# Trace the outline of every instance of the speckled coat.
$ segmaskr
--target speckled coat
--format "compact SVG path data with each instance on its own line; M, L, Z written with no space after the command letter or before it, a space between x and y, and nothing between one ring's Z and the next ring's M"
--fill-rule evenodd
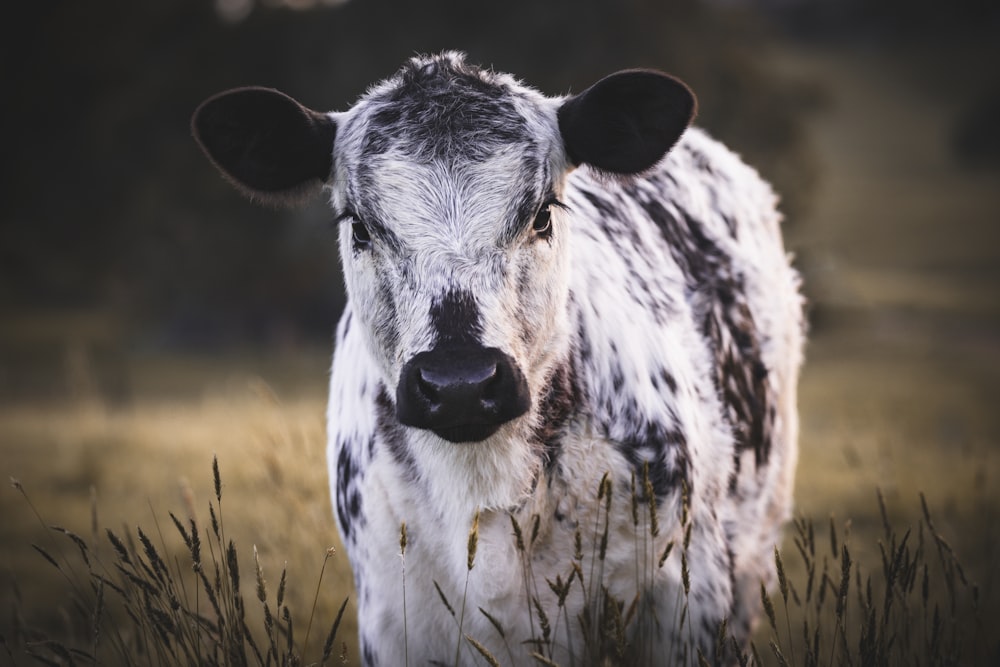
M328 464L337 520L354 572L363 663L373 665L486 664L460 628L505 664L529 664L534 650L561 664L585 664L597 656L579 618L603 609L602 594L636 610L626 628L634 663L696 664L698 651L713 661L721 622L741 644L759 615L759 582L771 583L774 549L788 514L797 449L796 385L804 333L797 278L783 249L775 196L754 170L704 132L687 126L690 106L646 141L643 118L637 122L639 142L619 150L588 139L605 114L632 114L632 107L683 104L681 86L649 102L642 73L628 73L589 97L547 98L510 77L469 66L458 53L414 59L345 112L311 115L334 146L322 180L341 225L339 238L349 302L338 328L330 388ZM528 401L526 411L472 443L401 423L399 378L416 354L457 341L501 350L516 371ZM274 201L307 190L302 177L270 188L234 168L196 120L196 135L225 174L253 195ZM470 571L468 536L475 516L478 542ZM552 586L573 579L561 605ZM542 645L527 641L543 636L543 614L552 634ZM400 526L406 523L406 555L400 551Z

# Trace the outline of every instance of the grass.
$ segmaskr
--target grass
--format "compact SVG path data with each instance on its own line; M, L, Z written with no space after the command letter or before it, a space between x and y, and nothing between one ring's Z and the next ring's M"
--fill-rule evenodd
M1000 641L989 633L989 616L997 606L967 574L952 546L936 527L924 495L920 495L921 522L898 532L881 491L876 496L882 534L876 539L881 562L874 566L856 561L852 555L854 535L830 517L826 526L800 516L793 523L790 548L773 550L779 590L770 592L761 583L760 598L766 623L748 647L738 644L722 623L715 647L706 649L685 641L689 590L687 558L690 523L685 501L682 508L683 543L670 543L656 561L659 567L670 558L680 558L683 586L679 618L653 619L640 597L630 601L613 598L604 585L603 566L613 494L607 474L596 485L595 501L600 507L592 535L576 538L576 552L564 578L544 582L559 602L556 619L547 618L541 598L545 591L531 571L531 554L539 522L536 514L527 534L511 516L511 536L521 557L534 629L531 637L509 637L487 609L479 609L493 624L510 651L510 641L530 643L536 664L555 665L554 648L561 640L583 646L570 665L655 665L664 659L645 644L651 629L666 621L678 629L681 644L669 650L682 664L717 665L990 665L1000 653ZM283 568L275 594L271 596L258 550L252 547L252 576L241 562L236 542L226 532L222 477L217 459L213 459L209 523L203 527L191 502L183 519L169 512L172 533L183 541L183 554L172 553L155 512L151 531L137 526L134 532L100 531L96 508L92 507L90 540L60 526L46 524L21 482L12 479L12 486L38 522L44 539L29 546L63 589L66 626L60 634L19 624L1 642L11 664L19 664L18 655L44 664L269 665L321 665L351 662L346 640L338 641L348 599L342 601L321 645L309 645L327 564L337 551L328 548L321 565L302 641L297 640L302 616L293 616L287 603L288 571ZM642 501L650 489L646 473L639 486L634 479L630 491L636 540L657 535L656 505ZM461 653L465 642L490 666L505 664L475 637L462 633L467 601L462 598L458 613L439 588L441 602L458 623L455 665L464 664ZM478 513L470 526L467 547L467 577L472 575L478 548ZM584 593L583 613L572 619L563 604L574 584ZM406 526L399 528L404 615ZM582 544L596 545L587 567ZM246 590L252 589L256 602L246 603ZM785 568L790 554L799 567Z
M218 454L226 499L225 534L234 544L245 572L253 572L256 560L266 575L277 578L288 563L289 576L282 603L297 622L297 641L302 644L309 616L315 618L307 655L313 655L324 637L320 626L333 620L343 599L353 596L351 571L341 548L332 515L323 460L325 445L323 372L313 374L317 364L328 365L327 353L313 352L291 359L238 356L224 359L138 358L116 366L129 374L133 392L124 401L108 399L105 394L53 396L0 403L0 446L4 473L19 479L40 515L83 537L92 551L101 557L114 555L104 530L137 539L137 525L150 537L163 533L163 543L155 542L166 563L187 557L188 548L168 517L170 512L184 519L201 515L200 525L208 526L207 505L216 494L207 468L214 452ZM0 634L11 639L21 629L36 629L61 640L79 635L62 577L29 545L37 543L55 556L65 546L51 540L16 491L0 493ZM347 655L357 655L356 622L350 603L338 635L347 642ZM246 609L251 619L264 612L254 603ZM318 599L314 589L321 569L324 573ZM95 514L101 530L93 531ZM330 546L338 551L328 558Z
M46 524L18 479L10 480L43 528L63 536L75 549L47 540L48 545L31 544L32 549L54 570L65 585L67 617L74 631L62 637L21 625L4 645L11 662L16 662L15 652L46 664L264 665L328 664L337 648L335 642L348 601L345 597L318 653L318 661L307 661L310 634L327 562L337 551L329 548L319 573L304 639L298 644L292 616L286 603L287 569L282 571L276 594L271 599L257 548L253 546L254 588L259 614L249 614L244 592L247 576L242 575L236 542L226 536L221 477L217 459L213 459L214 501L208 502L209 528L200 526L191 505L184 520L169 512L170 520L188 553L171 557L161 525L154 514L154 532L148 534L142 527L120 534L108 528L103 532L111 552L102 554L99 544L62 527ZM92 512L92 535L99 533L96 508ZM250 627L255 616L259 623L256 631ZM341 660L346 660L346 643L341 650Z
M780 552L788 592L768 591L776 617L763 621L753 644L765 664L803 664L813 654L821 665L863 663L858 654L862 639L899 657L915 640L938 636L934 650L968 657L963 664L991 664L991 637L965 632L997 617L997 591L1000 417L993 410L995 372L987 359L970 360L963 347L944 353L913 337L882 343L843 331L814 337L801 387L802 447L796 496L800 517ZM203 360L139 359L124 367L137 378L127 401L110 400L102 393L13 401L0 405L0 436L5 472L18 478L39 514L85 540L89 557L113 569L119 555L107 536L108 526L134 559L153 569L138 532L139 526L199 614L213 617L203 583L190 578L190 548L169 517L171 511L191 535L190 519L197 520L205 544L215 537L205 513L218 496L207 465L217 453L224 497L225 540L215 546L223 583L232 541L244 581L238 590L251 602L240 606L259 648L270 645L261 601L253 596L259 564L275 628L288 628L282 609L287 607L296 645L291 653L283 634L274 638L283 655L319 661L324 637L345 598L353 598L349 565L339 548L328 495L324 453L324 351L293 360L242 358ZM61 558L80 558L78 545L68 533L43 529L16 490L0 493L0 527L0 634L20 652L25 637L45 637L90 653L94 650L84 622L94 606L79 608L64 574L77 577L79 591L94 596L85 565L73 576ZM528 600L587 584L589 656L615 658L622 651L618 630L646 622L637 603L602 598L600 558L587 557L588 568L529 586ZM564 613L543 620L538 604L529 606L542 661L552 655L546 647L581 624ZM339 629L335 657L357 665L356 620L349 602ZM838 624L836 612L845 554L850 562L845 622ZM648 509L635 502L637 543L655 529ZM535 525L518 526L526 569ZM24 653L0 651L0 663L25 664ZM274 583L288 564L281 606L276 604ZM635 568L639 577L664 554L651 554ZM121 596L105 584L103 599L108 610ZM97 655L108 665L117 650L102 643ZM895 629L883 630L882 610L889 603ZM125 647L141 632L117 630ZM101 642L115 638L109 612ZM923 565L927 565L928 603L923 605ZM921 491L934 514L929 522L921 507ZM462 599L455 599L456 627L462 624ZM603 525L592 526L598 556ZM470 638L464 656L483 655ZM685 559L682 543L665 557ZM36 544L63 568L58 571L32 544ZM466 608L464 618L491 610ZM864 629L875 609L873 633ZM493 659L511 664L503 650ZM155 626L142 630L155 639Z
M217 561L220 584L250 601L219 608L224 619L244 618L260 654L319 662L325 637L345 598L353 598L349 565L339 548L328 495L324 455L324 350L292 360L245 358L203 360L139 359L118 367L135 376L128 401L112 400L99 391L0 404L0 441L6 473L17 476L38 514L68 531L44 530L17 490L0 494L1 632L12 652L0 660L25 665L25 643L44 637L111 663L123 651L161 636L143 602L133 601L133 614L144 623L133 628L121 594L104 584L101 642L95 650L90 632L97 594L75 535L83 541L96 572L126 592L142 585L113 579L129 568L107 535L109 526L142 577L157 573L138 526L168 569L177 600L197 616L217 617L204 583L191 568L191 546L169 516L172 511L190 537L194 519L216 559L206 573L213 588ZM998 616L997 590L1000 418L993 409L994 369L984 360L970 361L961 347L945 354L914 337L882 343L845 331L814 337L801 387L802 447L796 495L799 516L779 554L787 588L767 592L775 615L765 617L753 642L763 664L865 664L862 655L895 655L881 664L958 664L947 655L961 656L966 664L991 664L995 640L975 630ZM631 650L644 662L649 654L621 642L624 633L649 622L638 602L609 599L600 586L601 517L590 535L595 551L554 581L534 581L528 556L537 527L531 523L510 528L527 574L529 600L587 586L587 661L619 660ZM551 643L582 626L565 612L544 619L541 605L529 604L540 665L552 656ZM344 610L333 658L357 665L356 622L351 603ZM635 540L644 546L657 527L649 507L634 501ZM683 543L664 554L650 554L636 562L637 579L661 558L686 559ZM456 629L472 614L490 614L455 600ZM482 638L468 637L463 656L484 656ZM206 514L213 502L224 521L217 537ZM227 656L237 637L218 636L217 656ZM219 456L220 487L207 472L213 452ZM34 648L59 662L55 643ZM607 502L611 495L595 480L595 499ZM230 553L242 576L238 589L233 583ZM179 626L167 594L162 612ZM848 595L840 595L845 564L849 565ZM646 481L639 478L628 491L637 499ZM244 638L244 653L252 665L257 656ZM266 601L275 630L265 630ZM255 597L259 572L266 600ZM503 650L491 659L510 665ZM921 492L934 515L921 509ZM938 663L918 661L924 655L940 658ZM59 567L33 547L36 543Z
M785 550L773 549L778 586L775 592L759 586L763 623L748 646L738 643L722 622L713 648L695 645L687 615L690 591L687 560L690 529L687 512L682 509L685 540L680 544L669 543L657 562L660 567L671 557L681 561L682 582L680 615L670 619L655 619L640 597L633 600L614 599L603 584L603 565L612 495L607 475L598 484L594 500L604 508L604 523L599 518L589 539L577 537L577 553L567 565L568 577L545 582L558 601L557 619L547 619L540 598L545 592L531 572L531 540L512 519L512 537L522 558L530 612L535 611L531 637L508 637L487 610L479 609L491 621L508 648L514 640L534 646L531 656L539 665L553 665L560 621L565 622L566 644L580 646L583 653L569 656L570 665L639 665L676 664L720 665L839 666L860 665L911 666L995 664L1000 652L1000 640L993 635L991 619L999 607L995 596L984 597L983 589L967 573L953 547L936 526L924 494L919 495L920 519L916 525L902 526L892 518L881 490L872 497L881 522L881 535L874 536L880 559L876 564L855 560L857 537L831 517L824 524L799 515L793 522ZM657 655L649 643L651 631L665 623L675 628L681 643ZM584 594L583 613L571 619L563 604L574 583ZM474 637L464 636L489 666L505 664ZM642 525L649 538L656 535L655 507L651 503ZM588 570L579 544L588 541L599 546ZM473 569L478 522L474 519L469 538L469 572ZM633 482L630 499L634 513L644 503ZM442 605L455 616L453 605L441 594Z
M217 659L223 664L257 663L251 639L265 661L320 663L328 630L346 597L353 598L349 565L339 549L327 491L323 427L325 350L292 360L233 357L201 365L172 359L134 359L135 390L125 403L97 393L0 405L0 437L7 474L16 475L38 514L66 530L44 529L17 491L1 494L2 632L11 653L0 650L0 663L25 664L27 642L50 660L69 665L59 646L79 665L96 653L101 665L175 661L165 646L137 661L120 655L163 639L164 627L188 628L181 662ZM970 364L959 347L948 354L912 337L882 345L846 330L813 339L801 388L802 448L796 497L800 514L778 556L784 585L764 595L774 613L765 616L752 646L763 664L915 664L991 664L996 640L982 631L997 614L999 418L992 407L995 370L981 359ZM583 620L562 612L547 619L540 604L528 605L535 637L503 637L507 644L534 639L539 665L551 659L553 643L584 622L588 646L581 662L619 664L625 654L647 662L642 646L626 646L623 637L648 622L639 601L612 600L601 586L601 516L575 548L579 556L555 582L535 581L529 555L538 524L510 526L526 575L528 601L583 586L589 601ZM664 553L645 553L658 526L655 514L639 500L646 482L640 477L629 488L638 550L636 578L667 557L686 569L683 543ZM347 604L331 658L359 664L353 605ZM468 637L455 648L488 664L511 664L503 650L487 659L482 638ZM231 600L215 612L204 580L192 569L194 521L201 532L203 571L217 600ZM147 579L165 605L145 607L144 589L125 574ZM450 599L459 629L470 615L491 613ZM595 501L610 502L606 481L596 480ZM219 458L219 479L207 474L213 451ZM245 623L249 631L220 634L217 617L229 630ZM216 536L209 506L222 521ZM401 531L400 554L405 568L405 533ZM94 618L102 622L95 647ZM179 638L166 633L175 652ZM171 608L175 598L189 613ZM407 609L403 583L399 605ZM106 526L125 549L116 548ZM242 654L229 649L242 641Z

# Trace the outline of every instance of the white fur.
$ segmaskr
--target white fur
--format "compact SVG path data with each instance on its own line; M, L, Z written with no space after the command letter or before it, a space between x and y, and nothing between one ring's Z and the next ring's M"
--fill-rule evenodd
M438 162L420 165L390 154L372 172L377 213L405 247L398 252L379 247L363 253L353 251L349 224L340 231L349 304L337 340L330 385L328 458L333 496L338 496L338 459L346 446L360 471L349 483L360 494L363 519L356 519L345 542L355 573L364 659L386 665L452 663L459 645L461 664L482 664L439 598L435 581L458 613L464 602L463 632L485 645L502 663L530 664L528 638L540 635L536 612L531 626L526 586L558 627L552 658L562 664L583 659L579 622L585 598L577 582L566 601L567 622L546 582L570 576L577 527L583 538L582 568L593 596L601 583L627 606L641 593L662 626L650 634L657 662L688 640L708 651L716 639L703 627L739 612L753 617L757 582L771 580L771 554L789 510L797 437L795 389L803 339L798 279L783 251L773 193L754 171L700 130L691 129L653 172L629 186L593 176L588 168L570 170L554 116L559 104L509 79L557 196L570 210L554 209L552 242L538 242L525 234L505 245L497 241L519 193L538 185L536 173L523 173L521 153L513 147L478 163ZM481 443L451 444L424 430L405 428L405 444L414 468L403 471L377 430L379 388L393 398L402 365L434 343L427 314L434 298L455 284L476 295L482 316L484 345L505 350L525 373L533 408ZM752 454L745 454L736 492L729 492L735 440L713 381L715 360L693 311L700 295L685 294L685 276L641 205L644 197L695 217L744 282L746 302L757 328L767 380L777 399L770 459L756 474ZM668 625L678 614L684 532L679 486L662 499L658 508L659 536L649 538L646 508L640 507L640 529L633 529L630 485L635 469L615 443L629 436L637 418L684 434L689 460L691 538L685 561L690 570L689 630L679 639ZM563 430L557 463L548 471L532 433L541 419L539 399L554 369L572 356L582 401ZM392 81L375 88L351 111L332 115L338 126L330 204L338 213L353 199L371 97L392 89ZM582 195L589 192L617 201L637 240L612 247L598 210ZM606 518L596 492L605 473L613 487L608 550L603 564L594 558ZM511 516L529 536L534 514L540 517L538 537L529 550L531 580L513 541ZM467 570L467 531L479 511L479 540L474 568ZM405 521L409 540L405 560L407 643L404 647L403 569L398 532ZM654 368L667 369L677 385L670 397L650 379ZM691 163L688 149L696 149L712 166L711 174ZM653 176L669 172L677 186L666 192ZM486 610L504 626L505 642L478 608ZM535 337L529 346L518 335L525 317ZM676 546L661 569L656 562L670 541ZM387 347L389 320L399 329L395 345ZM586 335L589 358L579 357L581 329ZM520 303L515 301L525 275L531 283ZM656 319L653 302L669 310L670 317ZM732 582L723 562L731 553L735 562ZM727 231L724 216L736 221L735 235ZM615 374L624 380L620 390L612 387ZM734 594L748 610L734 610ZM651 467L675 462L650 459Z

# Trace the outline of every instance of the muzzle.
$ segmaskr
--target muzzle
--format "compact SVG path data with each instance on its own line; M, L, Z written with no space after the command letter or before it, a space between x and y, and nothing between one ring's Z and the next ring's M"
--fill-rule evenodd
M525 378L512 358L496 348L452 344L419 353L403 366L397 390L397 417L402 424L432 431L440 437L454 443L482 441L494 434L504 424L526 413L530 407L530 396Z

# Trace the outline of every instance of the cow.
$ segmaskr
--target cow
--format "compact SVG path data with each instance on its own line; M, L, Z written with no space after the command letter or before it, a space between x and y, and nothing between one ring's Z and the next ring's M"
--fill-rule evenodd
M193 115L193 135L212 162L244 193L265 204L289 204L324 190L335 217L348 299L337 329L329 392L328 467L337 523L354 572L362 663L380 665L529 663L533 655L560 664L593 664L610 657L628 664L689 664L730 661L748 640L761 606L760 587L773 581L773 551L789 514L797 448L796 388L804 336L800 281L783 246L776 195L758 173L692 123L697 102L685 83L658 71L637 69L614 73L575 95L547 97L509 75L471 65L459 52L414 57L345 112L319 113L275 90L245 87L210 97Z

